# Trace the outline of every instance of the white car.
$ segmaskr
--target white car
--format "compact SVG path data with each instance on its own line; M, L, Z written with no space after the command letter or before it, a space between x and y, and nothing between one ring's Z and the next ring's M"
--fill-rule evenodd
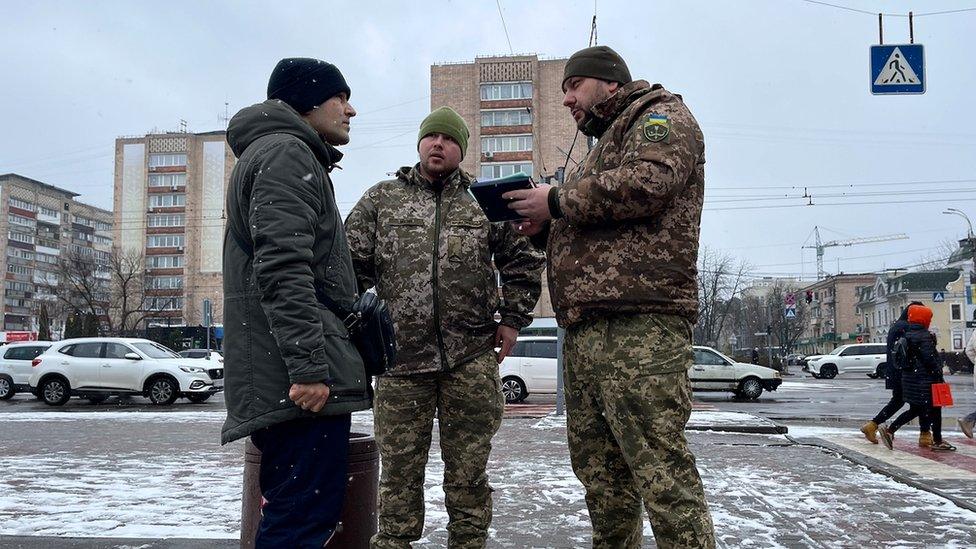
M872 377L883 377L887 366L886 344L873 344L852 344L839 346L829 353L822 355L811 355L806 358L806 369L816 378L822 378L831 379L840 374L849 373L865 373Z
M210 360L217 364L223 364L223 355L220 351L203 349L189 349L178 352L181 357L192 359L199 359Z
M54 343L47 351L33 359L33 372L29 380L30 391L49 405L62 406L72 396L82 396L95 403L103 401L110 395L144 395L155 404L167 405L184 396L193 402L202 402L223 389L223 365L206 368L199 360L183 358L167 348L150 340L130 338L78 338Z
M29 388L28 382L32 372L31 361L50 347L53 342L40 341L13 343L0 347L0 400L6 400L12 398L16 392L27 392Z
M502 389L507 403L519 403L530 394L555 394L557 387L556 372L557 368L556 351L557 338L550 336L520 336L509 354L500 364L500 374L502 381Z
M735 393L738 397L756 400L764 391L775 391L782 383L781 373L773 369L752 364L737 362L712 348L704 346L693 346L694 356L693 365L689 373L692 389L698 391L726 391Z

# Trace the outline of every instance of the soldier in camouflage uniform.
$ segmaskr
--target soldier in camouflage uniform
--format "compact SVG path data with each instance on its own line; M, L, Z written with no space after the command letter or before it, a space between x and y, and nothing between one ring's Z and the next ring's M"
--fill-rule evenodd
M514 343L519 329L527 325L540 291L544 254L507 224L490 224L467 190L473 179L458 168L467 144L468 129L459 115L449 108L440 108L423 121L419 134L420 164L399 169L396 179L379 183L368 190L349 215L345 224L360 288L373 288L388 302L395 322L398 353L396 366L376 381L375 429L382 460L379 530L370 543L373 548L405 548L422 536L424 521L424 477L435 415L438 419L441 453L445 465L444 480L445 502L449 516L449 548L484 547L492 515L492 500L486 472L492 437L500 426L504 406L498 364ZM501 276L501 302L494 268ZM497 311L502 322L493 320Z
M547 245L549 286L558 322L567 329L564 350L568 438L573 469L585 487L595 547L639 547L642 539L642 503L648 514L658 547L714 547L714 534L702 484L683 432L692 407L687 369L692 365L691 330L697 314L696 262L704 186L704 139L697 123L679 96L644 81L632 81L624 60L610 48L600 46L579 51L567 61L563 82L564 100L582 132L600 140L560 188L543 185L536 189L507 193L513 208L527 219L514 225L522 232Z

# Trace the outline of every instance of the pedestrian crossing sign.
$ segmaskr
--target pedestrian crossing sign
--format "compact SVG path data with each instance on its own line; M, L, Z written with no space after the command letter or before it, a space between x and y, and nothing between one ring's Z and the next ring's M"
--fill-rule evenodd
M881 45L871 46L870 52L871 68L871 93L878 95L901 94L921 94L925 93L924 50L922 44L902 44L898 45Z

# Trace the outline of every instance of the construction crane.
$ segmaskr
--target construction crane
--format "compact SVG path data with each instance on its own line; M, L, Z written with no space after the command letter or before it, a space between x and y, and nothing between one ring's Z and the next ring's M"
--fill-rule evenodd
M823 279L825 275L823 264L824 249L828 247L844 246L847 247L854 245L879 242L887 241L908 239L909 237L902 233L850 239L846 240L836 240L822 243L818 225L815 227L816 244L813 246L803 246L803 248L816 249L817 261L818 280Z

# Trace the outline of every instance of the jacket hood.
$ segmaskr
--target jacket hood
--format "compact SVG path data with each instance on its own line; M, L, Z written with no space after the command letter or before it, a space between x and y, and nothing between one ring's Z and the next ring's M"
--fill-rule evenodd
M308 145L322 165L330 170L342 157L342 153L329 144L324 142L314 130L292 107L277 99L270 99L240 110L230 121L227 132L227 140L236 157L240 158L248 146L263 136L271 134L288 134L296 137Z
M586 135L593 137L600 137L609 127L616 118L635 100L652 90L661 88L661 84L655 84L653 88L646 80L637 80L624 85L602 102L592 107L590 114L581 131Z

